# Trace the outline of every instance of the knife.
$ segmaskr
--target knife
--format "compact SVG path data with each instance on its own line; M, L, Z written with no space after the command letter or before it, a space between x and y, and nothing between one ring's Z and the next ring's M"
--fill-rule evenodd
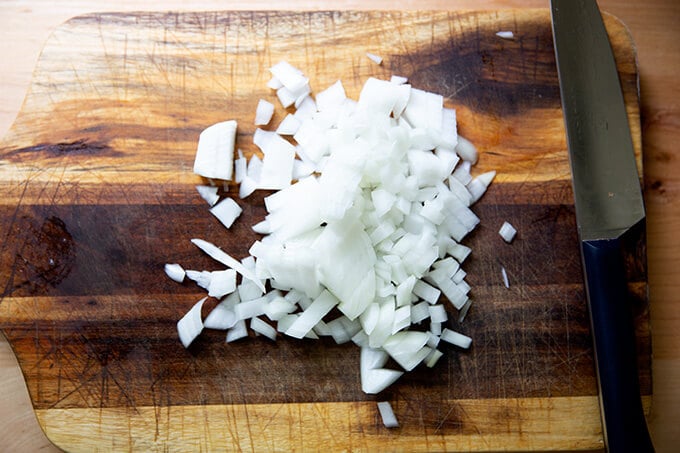
M606 30L596 0L551 0L552 26L562 105L565 123L587 300L591 323L605 448L611 452L654 452L641 403L633 318L628 296L623 247L626 236L644 228L645 210L626 111L616 64Z

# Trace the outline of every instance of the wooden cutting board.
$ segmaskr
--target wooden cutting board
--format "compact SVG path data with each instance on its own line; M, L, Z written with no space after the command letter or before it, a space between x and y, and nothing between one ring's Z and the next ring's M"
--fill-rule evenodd
M481 12L251 12L97 14L74 18L56 29L43 50L21 113L0 146L0 232L3 238L0 259L0 325L19 359L39 422L52 442L69 451L137 450L142 451L249 450L253 451L366 450L593 450L602 448L596 385L548 10ZM257 237L248 227L264 216L261 193L240 202L245 213L228 232L211 215L193 187L202 181L191 171L198 133L206 126L227 119L239 120L238 147L252 155L253 116L258 99L276 99L266 87L269 67L283 59L303 69L317 92L339 79L354 99L367 77L407 76L415 87L444 94L447 106L457 108L460 133L477 144L482 154L475 171L498 170L497 180L474 209L483 222L465 241L474 251L465 264L474 304L463 324L450 324L474 339L470 352L444 348L445 356L433 370L417 368L376 398L360 392L358 347L280 338L275 344L261 337L225 345L222 332L206 332L186 351L178 341L174 324L202 294L192 284L179 285L164 277L162 266L176 261L191 269L216 269L215 265L188 241L195 237L209 239L241 258ZM635 308L642 393L647 406L652 391L644 234L631 247L629 263L630 293ZM639 163L641 155L636 63L633 45L625 27L609 15L606 19L621 76ZM384 429L375 406L378 399L391 401L401 426L397 429ZM517 227L519 236L509 246L496 233L505 219ZM502 286L501 265L508 270L510 289ZM385 58L380 66L367 59L366 51ZM515 32L509 41L494 35L500 29ZM284 116L278 108L273 125Z

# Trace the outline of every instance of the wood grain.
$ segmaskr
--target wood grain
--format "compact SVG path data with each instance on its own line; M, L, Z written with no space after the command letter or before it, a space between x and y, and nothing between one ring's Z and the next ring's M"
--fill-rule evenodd
M102 336L92 324L99 324L105 317L125 320L125 314L133 316L128 309L134 303L156 303L170 291L166 288L154 288L153 297L140 301L134 297L144 293L144 280L155 281L151 271L139 274L133 271L147 268L149 263L162 263L164 257L150 256L147 262L130 262L128 258L134 255L133 244L126 244L125 233L132 226L132 237L141 240L150 251L158 250L150 240L157 233L161 242L168 243L164 238L171 235L163 221L153 222L143 217L162 218L163 213L168 211L183 218L193 218L199 207L189 196L194 178L187 171L185 163L191 159L193 143L188 137L200 130L199 124L204 124L223 114L217 100L204 96L206 91L194 78L173 74L183 93L197 94L198 100L189 95L191 101L169 98L177 87L169 77L166 86L153 85L150 97L148 84L133 85L129 81L138 80L140 72L136 72L134 54L149 50L134 33L144 37L151 23L160 23L169 29L173 19L182 38L174 37L176 43L192 42L193 36L185 35L197 26L203 27L209 25L217 29L227 23L226 33L233 21L218 21L219 15L206 15L204 23L193 21L194 17L149 14L135 17L135 23L130 22L128 16L93 16L77 19L62 27L65 35L54 34L54 62L47 58L52 49L47 46L41 62L47 66L39 66L36 72L36 81L25 106L25 115L19 118L5 142L12 144L3 148L3 157L13 164L12 171L5 173L4 183L9 192L8 206L12 207L12 200L21 200L21 210L8 212L8 218L20 218L21 222L11 223L9 231L16 229L17 234L11 234L10 249L34 240L38 242L51 241L57 245L50 253L56 253L60 258L58 269L42 269L33 265L10 276L12 285L5 285L5 297L2 307L3 313L11 313L12 317L26 310L26 299L33 300L31 307L41 313L64 312L62 306L68 306L69 316L75 313L76 325L71 325L63 319L44 318L45 327L57 325L67 327L65 331L45 329L44 345L35 346L35 329L42 327L28 318L16 323L8 336L18 350L34 356L31 360L42 361L42 348L55 344L68 345L67 356L84 358L82 366L94 374L78 376L88 382L73 382L75 389L65 401L61 389L39 388L29 388L34 399L46 412L39 412L41 420L53 420L50 410L84 407L107 407L159 405L158 400L144 401L142 390L147 383L134 384L131 392L116 388L119 384L107 386L105 393L88 390L88 384L100 385L117 365L122 372L140 373L131 363L137 362L139 349L150 351L142 333L149 331L150 323L133 326L131 331L121 332L111 325L110 336ZM487 209L482 217L495 222L515 214L527 238L544 237L547 227L551 233L565 238L562 246L556 247L554 254L544 254L546 262L535 263L535 268L524 269L525 263L520 260L518 278L525 286L520 292L532 289L532 293L519 293L529 304L515 313L503 311L503 299L486 279L494 275L493 266L473 261L474 271L482 276L479 295L490 301L488 313L480 312L479 316L486 321L470 327L475 332L498 332L501 314L521 322L524 327L528 315L541 311L552 300L563 300L568 293L582 302L582 294L573 296L575 289L568 286L578 286L578 266L572 261L567 263L566 279L555 282L543 281L545 265L553 264L563 256L557 252L573 250L574 238L568 234L568 230L556 231L555 226L563 227L572 224L573 214L568 207L569 202L568 185L564 184L568 174L568 168L559 153L549 151L564 144L549 140L561 135L559 109L556 105L554 77L536 78L537 73L544 76L551 63L548 57L552 52L546 44L546 18L536 19L534 13L512 14L514 25L518 22L534 33L534 49L518 49L530 54L520 66L514 66L512 59L513 49L496 46L492 40L489 48L470 48L471 42L462 41L459 57L476 53L483 64L470 70L470 60L449 61L444 59L450 42L432 43L432 30L426 27L433 22L449 25L449 40L460 36L450 30L451 23L459 24L465 16L446 15L436 20L426 15L405 19L414 21L416 27L407 27L412 34L407 42L423 42L422 47L400 49L405 54L417 54L418 58L390 54L395 60L390 69L412 69L409 75L415 84L440 91L439 81L446 72L460 73L461 67L469 69L481 84L464 85L468 82L452 80L447 94L454 103L460 103L460 112L463 131L468 130L471 138L488 150L489 159L482 164L492 168L502 168L505 176L499 185L500 189L486 199L480 210ZM562 313L544 313L543 321L532 318L535 323L545 322L547 326L548 350L542 351L533 347L542 338L528 337L524 333L512 332L498 334L488 342L489 349L480 348L479 357L492 357L486 362L459 365L468 370L488 368L484 376L495 377L502 376L502 388L493 388L493 380L489 388L478 390L464 388L452 396L458 401L467 395L479 398L530 397L536 392L550 396L563 394L570 395L593 394L592 374L582 380L582 370L591 368L587 354L587 339L578 339L578 329L574 330L575 338L567 338L567 343L578 360L566 362L572 368L563 373L555 361L560 355L549 350L551 340L560 345L564 340L552 338L556 331L550 322L565 323L575 326L585 326L582 304L575 317L567 310ZM72 55L58 53L81 29L89 29L93 36L101 36L101 46L77 51L95 54L103 52L104 61L85 58L92 66L67 68L65 78L83 88L77 92L84 100L94 99L94 104L69 102L67 90L55 93L51 88L56 84L63 83L55 69L64 61L72 61ZM630 99L635 97L635 70L627 35L619 32L618 48L623 56L620 66L625 79L631 116L635 125L637 117L637 103ZM536 364L536 369L547 369L558 377L556 387L541 385L540 380L545 377L525 369L515 376L505 370L512 360L503 365L503 359L509 355L521 360L518 364L533 365L533 358L544 355L550 359ZM158 337L160 346L169 339L163 335L181 310L159 312L150 321L155 324L161 321L152 332ZM80 75L93 73L97 66L120 69L120 56L115 45L124 47L123 70L119 76L113 71L112 80L80 80ZM45 135L37 134L31 124L56 124L53 111L66 114L72 123L58 129L48 128ZM501 14L491 18L482 15L483 26L475 25L475 30L490 32L496 27L504 27L511 20ZM116 262L106 267L106 259L110 256L117 257L139 281L128 281L122 286L118 286L125 276L116 274ZM77 244L84 244L85 262L72 263L67 246L58 245L69 241L69 236ZM257 69L256 73L261 74L263 68L255 41L255 49L238 50L246 54L246 69ZM355 92L361 80L376 69L360 63L352 66L354 77L350 79ZM224 389L212 389L208 386L201 386L202 391L206 391L204 403L216 404L223 403ZM247 99L236 97L229 100L230 109L239 117L252 109L253 105L247 105ZM191 387L168 396L167 404L191 404ZM285 402L315 400L301 389L297 394L284 392L274 397ZM333 72L341 68L334 67L330 70L325 63L313 76L323 86L331 81ZM95 269L116 284L106 287L107 279L85 279L86 285L78 272ZM350 393L320 394L321 401L330 401L361 398ZM482 257L492 255L493 250L483 250L485 235L479 234L471 239ZM106 245L102 256L95 232L98 227L104 232L111 245ZM187 115L187 105L205 106L206 119L199 114L194 118ZM190 225L182 225L185 234L200 228L212 235L216 233L210 225ZM111 346L124 334L133 340L126 344L129 348L121 351ZM191 69L194 73L215 75L215 67L199 65ZM48 374L34 376L35 382L58 382L60 377ZM47 255L22 255L25 263L31 265ZM333 50L346 57L354 52L350 47L335 46ZM409 394L407 390L402 398L422 399L422 387ZM143 358L151 363L165 359L160 351ZM248 403L257 402L258 392L254 390L244 394ZM131 29L132 40L127 34L123 45L117 31L122 29ZM178 69L174 63L155 68L161 73ZM78 228L75 234L69 226L79 223L77 219L93 219ZM355 35L339 28L335 34L348 40ZM490 351L509 340L509 350L495 351L496 357ZM225 361L223 346L209 353ZM205 59L210 60L210 48L214 54L214 44L198 41L208 49ZM382 50L392 48L393 38L385 36ZM543 61L544 67L525 67L526 61ZM329 55L322 61L336 61L338 57L321 44ZM140 170L144 170L147 187L138 183ZM192 373L197 378L205 377L204 370L199 367ZM545 124L545 120L554 126L537 131L536 124ZM643 342L641 352L643 358L647 356L649 344ZM649 390L648 364L642 380ZM642 299L641 326L645 325L646 313ZM224 88L215 82L217 95L226 95ZM542 140L537 144L526 145L526 137ZM55 111L40 109L48 99ZM245 142L251 132L246 128L239 140ZM235 79L247 78L252 72L244 70ZM313 15L305 15L307 22L317 26ZM13 281L14 275L29 276L23 281ZM483 88L476 97L469 86ZM160 194L150 191L148 187L163 187ZM182 112L174 116L168 117L167 112L174 109ZM145 97L135 97L134 93L146 89ZM89 113L81 118L79 113L84 105ZM384 24L386 16L379 16L374 22ZM516 106L516 111L503 111L507 105ZM528 89L524 85L530 75L534 76ZM114 220L109 223L99 224L109 215ZM101 313L86 308L104 306ZM546 245L533 243L539 253ZM556 212L545 214L546 207L554 207ZM96 358L100 363L92 368L91 358ZM197 52L191 48L192 59L203 53ZM234 232L235 237L246 238L245 233ZM283 15L293 23L296 15ZM160 59L176 57L172 51ZM104 284L104 287L91 286L91 281ZM328 21L328 17L320 12L319 19ZM359 35L356 39L363 43L367 37ZM570 381L572 370L579 379ZM543 222L543 228L534 226L538 220ZM205 345L207 350L215 346L215 342ZM87 327L93 327L92 338L87 331ZM638 276L638 281L644 283L644 274ZM642 327L643 340L649 336ZM490 61L497 65L483 63L485 57ZM97 301L99 295L112 296ZM191 255L189 251L177 250L182 254ZM170 375L178 376L177 371L168 371ZM518 259L510 254L505 260ZM156 107L164 100L164 109ZM56 432L55 424L47 432ZM37 247L27 247L31 254ZM146 159L138 160L141 151ZM179 123L184 127L181 131L177 131ZM416 377L414 382L417 387L420 378ZM115 245L125 244L122 250ZM17 181L31 182L17 185ZM39 374L46 369L37 368ZM337 25L335 18L329 22ZM137 344L133 338L141 338ZM156 215L152 212L161 207ZM275 57L270 56L269 65ZM101 184L112 180L112 184ZM536 133L545 135L537 138ZM112 67L112 61L119 63ZM465 38L464 29L460 34ZM643 288L637 293L644 294ZM529 120L520 122L520 118ZM82 260L83 254L77 256Z

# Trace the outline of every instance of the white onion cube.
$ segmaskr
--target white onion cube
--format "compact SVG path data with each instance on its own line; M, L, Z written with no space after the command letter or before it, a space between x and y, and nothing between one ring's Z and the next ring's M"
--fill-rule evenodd
M185 272L181 265L175 263L173 264L165 264L164 269L167 276L173 280L180 283L184 280L185 276Z
M255 116L254 125L266 125L270 122L274 112L274 105L271 103L263 99L260 99L257 106Z
M441 340L442 340L465 349L467 349L470 347L472 340L471 338L467 336L451 330L446 327L442 332L441 336Z
M382 419L384 426L388 428L395 428L399 426L398 422L390 403L386 401L382 401L377 403L378 409Z
M193 170L195 173L208 178L224 180L231 180L233 171L234 151L236 136L237 122L233 120L217 123L209 127L202 131L199 137Z
M508 243L512 242L517 232L515 228L508 222L507 221L502 224L502 225L498 232L501 237Z
M242 212L242 208L232 199L227 197L211 208L210 211L226 228L230 228L235 220L239 217Z

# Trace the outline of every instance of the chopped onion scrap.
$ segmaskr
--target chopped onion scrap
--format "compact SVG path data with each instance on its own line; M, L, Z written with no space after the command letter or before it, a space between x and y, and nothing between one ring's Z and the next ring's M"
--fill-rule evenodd
M201 318L202 299L177 323L181 342L186 348L205 328L225 330L227 343L250 336L248 332L276 340L279 333L296 339L329 337L339 344L351 341L361 348L360 370L362 391L375 395L421 364L432 368L443 355L439 340L468 349L473 339L446 327L454 308L461 322L472 302L462 265L472 250L460 243L481 221L469 207L483 195L495 176L495 171L473 176L470 171L480 155L472 143L457 134L455 110L445 107L443 96L414 88L403 77L393 76L390 81L368 78L357 101L348 98L340 80L312 97L308 77L285 61L270 68L272 78L268 83L285 109L295 105L295 112L285 115L275 132L257 128L252 141L263 153L246 159L239 149L237 158L221 176L230 180L233 165L241 199L262 188L274 191L264 199L267 215L251 228L263 236L249 248L249 256L239 261L205 239L192 239L195 245L227 268L220 271L187 271L186 276L208 291L209 296L221 300L202 323ZM195 165L205 177L218 177L207 171L233 157L236 121L217 124L201 134ZM210 211L229 229L242 210L232 198L216 199L217 191L207 186L198 191L212 207ZM273 104L261 99L256 114L256 124L268 125L273 113ZM186 274L179 264L167 264L165 270L169 277L181 282ZM388 403L378 403L386 426L398 426ZM402 369L386 368L389 358Z
M171 279L179 283L182 283L186 275L185 271L181 265L175 263L171 264L170 263L165 265L164 269L167 276Z
M226 228L230 228L234 221L239 217L242 212L242 208L231 198L225 198L210 209L210 213L214 215Z
M382 64L383 58L375 54L368 52L367 51L366 55L369 59L378 65Z
M508 243L512 242L517 232L516 230L509 222L505 221L502 225L498 232L501 237Z
M237 122L233 120L229 120L212 125L207 128L200 134L193 168L194 172L204 177L225 180L231 180L233 172L233 155L236 136Z
M504 285L507 288L509 288L509 282L507 272L504 266L501 266L501 272Z
M273 115L275 109L274 104L265 100L260 99L257 106L255 116L255 125L266 125L270 122Z
M496 33L497 36L504 39L513 39L514 37L514 35L512 31L500 31Z
M377 406L384 425L385 427L390 428L395 428L399 426L398 422L391 405L388 401L377 402Z

